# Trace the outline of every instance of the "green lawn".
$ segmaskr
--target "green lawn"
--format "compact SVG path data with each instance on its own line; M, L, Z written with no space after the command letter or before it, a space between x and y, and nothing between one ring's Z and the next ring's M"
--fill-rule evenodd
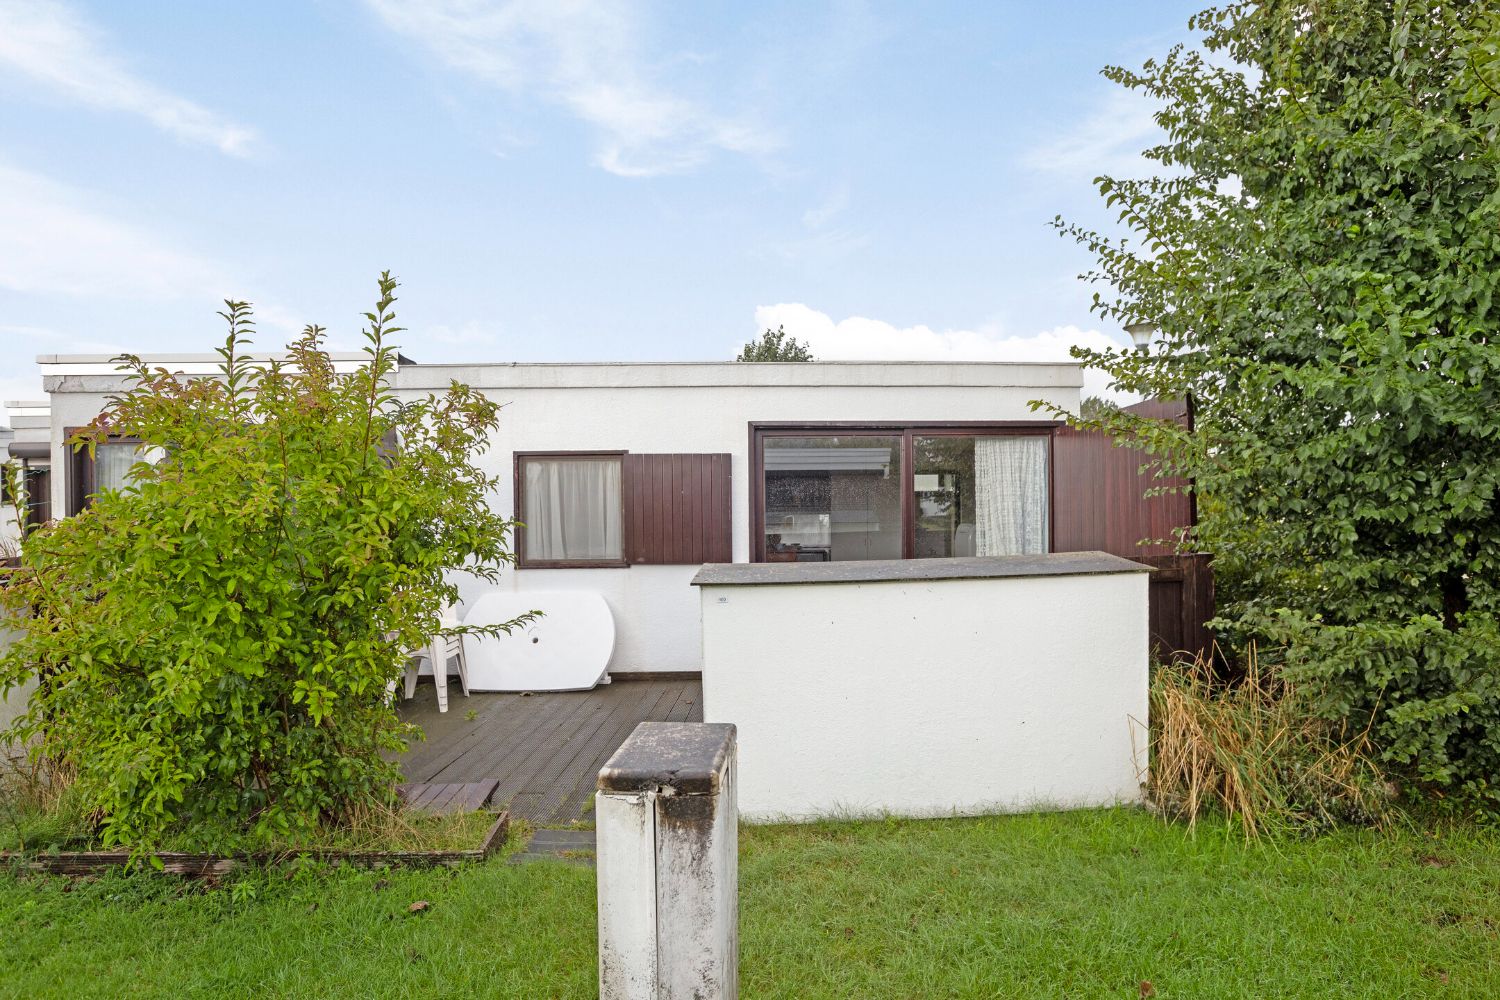
M746 829L742 841L742 994L747 997L1139 997L1147 979L1158 997L1497 997L1500 991L1500 834L1471 832L1446 835L1346 833L1319 839L1248 847L1219 828L1200 828L1197 838L1137 811L1119 810L970 820L847 823ZM209 891L150 874L77 883L0 875L0 994L7 996L590 997L595 988L593 871L558 863L513 867L498 860L457 872L277 872L256 875L239 888ZM407 915L417 899L433 904L424 916Z

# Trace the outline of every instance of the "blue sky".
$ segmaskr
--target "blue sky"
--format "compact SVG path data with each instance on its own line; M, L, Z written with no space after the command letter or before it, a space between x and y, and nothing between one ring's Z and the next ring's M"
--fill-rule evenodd
M262 349L277 348L309 320L329 327L335 346L352 346L382 267L402 278L403 349L416 360L724 360L764 326L783 323L824 357L1065 358L1067 344L1127 340L1088 313L1087 255L1048 228L1053 216L1107 222L1089 180L1101 171L1137 172L1153 133L1150 108L1097 75L1109 61L1136 65L1182 38L1197 1L909 4L538 2L495 0L317 0L261 4L0 0L0 397L37 396L37 353L209 351L223 336L215 311L226 296L257 303Z

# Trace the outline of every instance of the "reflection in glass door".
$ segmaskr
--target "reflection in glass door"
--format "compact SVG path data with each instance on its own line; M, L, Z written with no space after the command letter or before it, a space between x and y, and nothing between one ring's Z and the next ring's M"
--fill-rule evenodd
M765 553L767 561L834 561L902 558L903 550L901 436L848 434L836 436L769 436L763 439Z

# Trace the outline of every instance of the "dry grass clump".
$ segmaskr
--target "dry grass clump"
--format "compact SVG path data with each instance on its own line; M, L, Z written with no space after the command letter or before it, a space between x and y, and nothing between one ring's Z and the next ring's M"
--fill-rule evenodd
M1264 667L1252 646L1246 653L1244 674L1231 682L1220 678L1210 657L1160 666L1155 674L1151 694L1152 738L1148 789L1151 800L1163 815L1194 825L1201 814L1212 812L1239 823L1248 839L1278 831L1318 832L1340 824L1381 825L1388 816L1391 796L1370 743L1368 726L1359 731L1315 716L1294 686L1285 682L1275 670Z
M418 852L477 850L497 816L489 810L435 814L414 812L399 806L360 805L350 810L345 824L317 829L270 845L245 838L225 840L225 831L184 829L165 839L161 849L172 851L209 851L227 854L243 851L293 856L301 852L318 850ZM99 815L83 812L80 797L72 793L73 772L65 767L0 757L0 850L98 850Z
M435 814L413 812L405 809L374 805L359 805L350 810L347 825L316 838L309 846L354 851L399 851L408 852L473 850L479 847L485 834L496 819L495 814L484 810Z
M70 766L48 760L30 761L19 748L0 746L0 849L64 848L81 845L89 839L97 818L86 816L72 790L75 773Z

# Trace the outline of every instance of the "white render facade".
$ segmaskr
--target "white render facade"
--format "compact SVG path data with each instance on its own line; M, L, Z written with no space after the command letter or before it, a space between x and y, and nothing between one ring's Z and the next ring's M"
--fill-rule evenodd
M825 425L1039 425L1048 421L1030 406L1036 400L1077 412L1082 376L1077 364L871 362L756 363L510 364L401 364L394 379L397 395L410 398L444 390L455 379L478 389L503 406L499 430L477 462L500 481L491 503L502 513L515 513L516 453L617 452L664 454L728 454L730 469L730 549L734 563L760 559L752 425L808 425L811 432ZM698 564L506 569L501 586L520 592L584 590L602 594L614 614L617 632L611 672L691 672L703 669L699 595L691 583ZM69 429L87 424L125 384L108 356L45 356L38 358L49 398L52 469L69 470L65 441ZM213 375L217 361L213 356L147 356L146 362L189 374ZM72 483L66 473L51 476L52 511L69 513ZM363 355L336 355L340 367L356 368ZM474 582L459 582L468 601L478 592Z

